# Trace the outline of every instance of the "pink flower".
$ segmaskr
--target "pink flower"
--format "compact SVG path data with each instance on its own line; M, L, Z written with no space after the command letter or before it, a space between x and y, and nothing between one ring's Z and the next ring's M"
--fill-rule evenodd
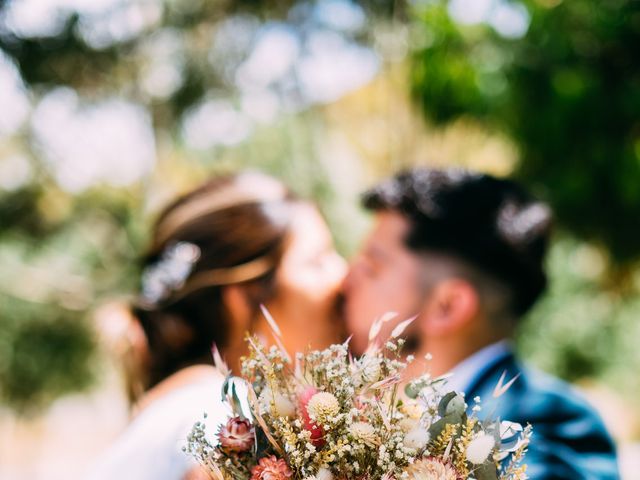
M293 473L283 459L279 459L272 455L272 456L261 458L256 466L252 470L251 480L286 480L290 478Z
M229 419L226 425L221 425L218 433L218 437L221 447L226 450L236 452L245 452L252 448L254 441L254 428L249 420L239 417L235 417Z
M311 420L307 410L307 406L310 400L319 391L314 387L308 387L299 394L300 410L304 428L311 432L311 443L318 448L323 446L325 442L324 439L324 431L322 427Z

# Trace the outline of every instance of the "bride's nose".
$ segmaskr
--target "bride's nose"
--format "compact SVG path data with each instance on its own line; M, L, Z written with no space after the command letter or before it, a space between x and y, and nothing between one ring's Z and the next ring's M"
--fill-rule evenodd
M336 252L332 255L331 264L331 268L334 273L337 284L340 286L343 284L348 272L348 264L346 260L339 254Z

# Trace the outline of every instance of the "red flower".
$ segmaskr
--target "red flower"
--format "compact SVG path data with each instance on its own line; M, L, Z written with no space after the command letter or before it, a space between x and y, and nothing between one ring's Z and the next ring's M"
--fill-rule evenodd
M299 394L300 409L304 428L311 432L311 443L318 448L322 447L325 443L324 436L324 431L321 425L318 425L310 419L307 409L308 401L319 391L314 387L308 387Z
M218 433L218 437L221 447L226 450L236 452L245 452L251 449L254 443L254 428L249 420L239 417L235 417L229 419L226 425L221 425Z
M256 466L252 470L251 480L287 480L291 477L293 473L283 459L279 459L272 455L272 456L261 458Z

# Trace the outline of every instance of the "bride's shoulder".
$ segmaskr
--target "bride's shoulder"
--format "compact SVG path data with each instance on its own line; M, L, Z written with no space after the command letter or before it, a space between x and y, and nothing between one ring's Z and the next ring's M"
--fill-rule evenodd
M157 385L142 398L136 409L134 422L147 418L161 415L167 419L174 418L180 418L192 415L194 410L205 408L206 410L223 408L220 392L225 378L213 367L201 365L186 368L178 372Z
M151 479L155 477L150 473L157 472L164 478L178 478L192 466L192 462L182 450L188 434L195 422L203 420L205 412L207 416L205 421L208 430L223 421L228 414L227 409L221 399L220 391L225 378L212 367L204 368L190 367L190 371L178 372L177 377L167 379L165 385L158 385L161 389L149 392L145 405L141 405L131 422L94 468L92 479L114 478L112 474L126 473L127 478ZM175 472L174 476L167 472Z

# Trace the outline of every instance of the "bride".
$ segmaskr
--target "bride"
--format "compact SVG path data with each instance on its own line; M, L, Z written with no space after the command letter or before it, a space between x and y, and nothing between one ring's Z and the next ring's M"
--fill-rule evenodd
M311 348L323 348L342 339L342 326L338 319L338 291L346 269L345 261L335 252L327 226L316 208L310 203L296 198L276 179L257 173L242 173L213 179L175 201L161 213L153 230L150 248L144 259L140 299L131 309L130 338L134 338L126 362L134 414L131 423L91 471L90 479L125 479L148 480L193 478L194 466L182 449L189 429L207 411L209 425L221 424L227 416L220 394L223 377L211 364L211 345L215 344L233 371L238 372L240 357L246 353L245 332L250 332L271 341L268 323L260 313L260 305L264 304L276 319L284 335L284 346L291 353Z

